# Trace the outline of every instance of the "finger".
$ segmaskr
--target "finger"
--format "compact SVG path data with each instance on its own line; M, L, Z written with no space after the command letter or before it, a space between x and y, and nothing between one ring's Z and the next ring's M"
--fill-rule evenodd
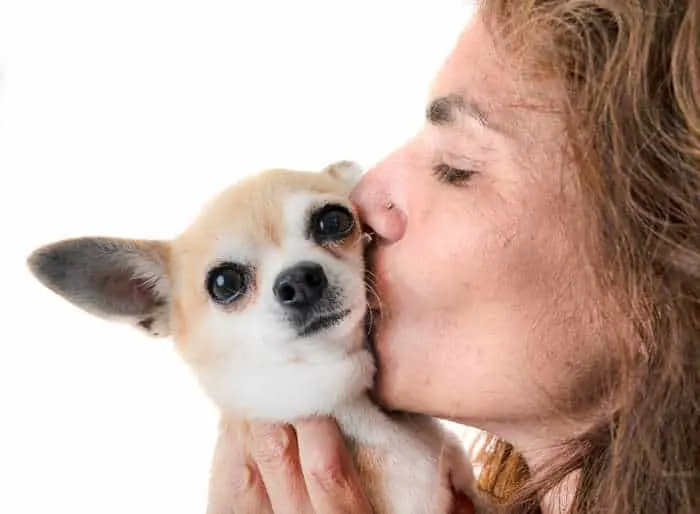
M296 438L293 428L289 426L266 424L260 424L253 426L254 450L254 457L275 514L295 514L314 513L311 505L299 464Z
M327 514L371 514L372 510L351 458L344 439L336 422L329 419L317 418L300 422L296 427L301 465L311 502L316 512Z
M229 514L241 512L255 514L273 514L273 512L261 479L254 464L248 457L236 433L224 426L220 432L215 448L210 481L207 514Z

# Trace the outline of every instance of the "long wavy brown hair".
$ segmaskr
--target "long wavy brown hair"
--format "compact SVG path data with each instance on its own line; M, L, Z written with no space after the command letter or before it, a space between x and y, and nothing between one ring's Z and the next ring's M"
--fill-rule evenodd
M568 142L580 172L579 182L589 210L591 242L599 267L597 282L602 291L612 291L629 329L610 337L615 371L600 391L610 391L614 400L606 416L593 429L564 446L560 456L538 471L530 470L508 442L492 438L481 456L480 486L510 512L537 512L542 495L575 470L579 480L570 513L655 513L694 514L700 512L700 0L482 0L480 12L498 42L528 58L535 72L559 78L567 89Z

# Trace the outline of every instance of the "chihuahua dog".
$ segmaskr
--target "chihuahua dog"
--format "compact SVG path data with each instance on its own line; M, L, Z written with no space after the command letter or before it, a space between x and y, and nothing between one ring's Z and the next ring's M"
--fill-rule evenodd
M458 440L436 421L424 416L386 413L370 400L368 392L372 385L376 365L366 340L367 292L363 255L366 239L348 195L361 170L353 161L339 161L318 172L271 169L253 175L217 195L186 230L171 241L80 236L39 247L28 258L29 269L44 286L81 309L106 320L127 323L155 337L169 337L203 389L221 411L220 433L212 466L207 513L228 514L224 476L227 446L223 437L236 437L251 452L249 424L255 421L291 423L303 417L334 416L348 442L359 474L376 514L447 514L452 508L453 487L473 493L471 468Z

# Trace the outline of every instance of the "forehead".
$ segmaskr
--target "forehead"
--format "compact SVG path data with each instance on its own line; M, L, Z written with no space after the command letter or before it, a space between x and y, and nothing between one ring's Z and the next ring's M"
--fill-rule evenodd
M546 80L541 76L535 79L534 69L529 69L525 63L523 54L516 58L506 52L504 46L495 41L481 17L476 14L459 37L455 45L438 72L432 86L431 94L432 98L456 98L476 112L510 135L517 135L520 125L525 124L534 113L551 112L562 105L563 91L559 84L552 80Z
M226 238L232 238L252 246L261 245L279 245L285 237L284 233L289 224L288 216L292 213L299 215L303 212L304 197L310 202L315 198L330 198L340 203L348 204L349 186L327 174L318 172L301 172L282 170L269 170L248 178L225 190L210 201L205 207L199 216L178 239L177 244L178 248L187 248L187 254L210 254L219 245L225 244Z
M432 94L433 98L448 97L465 97L479 106L486 114L490 114L498 104L503 104L512 93L512 80L502 57L498 55L492 39L485 26L478 16L475 16L459 37L453 49L446 58L433 83Z

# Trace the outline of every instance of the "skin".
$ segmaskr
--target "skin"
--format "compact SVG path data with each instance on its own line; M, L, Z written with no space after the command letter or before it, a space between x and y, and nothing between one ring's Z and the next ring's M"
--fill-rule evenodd
M561 84L528 80L527 70L500 50L477 15L465 30L436 77L424 129L363 176L353 195L367 226L376 233L376 245L370 259L383 309L373 335L380 370L374 394L386 408L425 413L480 428L511 441L533 466L548 455L547 448L585 428L587 421L562 418L561 407L577 402L577 391L584 390L605 353L597 325L596 294L589 287L590 267L581 248L584 232L575 170L566 158L562 109L564 94ZM347 512L370 512L334 422L315 420L292 427L261 427L257 461L232 466L232 476L241 476L241 469L252 470L253 478L240 488L234 511L249 512L245 506L262 506L262 512ZM471 512L467 503L462 502L456 511Z

